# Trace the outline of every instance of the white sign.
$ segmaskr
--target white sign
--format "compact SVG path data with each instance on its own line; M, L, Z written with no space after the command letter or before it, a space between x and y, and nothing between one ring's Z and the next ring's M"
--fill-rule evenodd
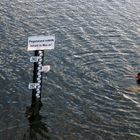
M46 72L50 71L50 65L44 65L46 66L42 66L42 72L48 73Z
M30 62L38 62L38 61L40 57L36 56L32 56L31 58L30 56Z
M28 88L29 89L36 89L37 85L37 83L29 83Z
M55 43L55 36L30 36L32 37L28 37L28 51L39 50L43 50L54 49Z

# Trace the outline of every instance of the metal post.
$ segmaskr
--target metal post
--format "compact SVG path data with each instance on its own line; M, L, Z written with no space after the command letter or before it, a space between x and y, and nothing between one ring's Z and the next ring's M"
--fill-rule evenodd
M41 97L42 82L42 68L44 56L44 51L39 50L41 51L36 50L35 53L35 55L33 56L38 57L38 61L36 62L34 62L34 66L33 77L33 83L36 83L36 88L32 89L32 102L36 102L36 99L40 99Z

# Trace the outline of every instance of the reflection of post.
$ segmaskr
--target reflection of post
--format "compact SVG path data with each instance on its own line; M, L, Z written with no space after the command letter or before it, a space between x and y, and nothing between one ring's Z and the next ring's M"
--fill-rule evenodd
M33 103L33 101L30 107L27 107L26 112L26 117L28 118L29 122L29 128L25 135L24 136L23 140L27 139L32 140L43 139L47 140L49 139L48 134L48 129L45 123L41 121L42 117L39 113L40 110L42 106L42 104L40 100L41 99L36 99L36 102Z

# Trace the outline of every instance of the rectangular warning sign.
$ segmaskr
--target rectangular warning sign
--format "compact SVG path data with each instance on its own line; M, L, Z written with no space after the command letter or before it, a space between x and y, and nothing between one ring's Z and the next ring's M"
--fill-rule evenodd
M45 50L54 49L55 45L55 36L32 36L28 37L28 51L41 50Z

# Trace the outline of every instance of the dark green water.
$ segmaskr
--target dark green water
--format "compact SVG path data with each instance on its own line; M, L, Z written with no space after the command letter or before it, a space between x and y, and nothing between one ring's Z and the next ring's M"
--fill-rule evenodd
M57 0L0 0L0 115L0 140L88 140L140 140L140 93L128 93L125 89L131 86L136 86L135 79L124 77L128 74L138 74L140 66L140 2L136 0ZM34 35L55 35L56 39L56 46L55 50L45 51L45 64L51 64L51 71L43 76L42 102L43 105L37 117L32 120L28 119L26 115L27 109L31 104L31 92L28 88L28 83L32 81L32 72L33 64L28 61L34 52L27 52L27 38Z

